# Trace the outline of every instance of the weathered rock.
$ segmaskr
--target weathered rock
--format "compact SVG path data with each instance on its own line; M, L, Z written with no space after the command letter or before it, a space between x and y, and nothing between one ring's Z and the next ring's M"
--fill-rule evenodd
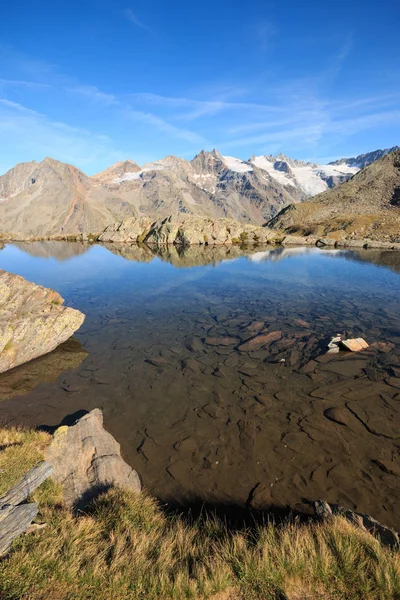
M355 338L353 339L341 340L341 345L348 350L353 351L351 352L356 352L360 351L369 347L368 343L362 338Z
M107 227L99 237L99 241L114 242L145 242L146 244L186 246L191 245L197 245L258 244L264 244L275 237L274 233L264 227L241 223L232 219L222 218L213 219L195 215L177 214L155 221L148 217L132 218Z
M357 513L351 510L335 504L329 504L321 499L314 502L314 510L317 517L323 520L330 519L332 515L336 515L344 517L351 522L357 527L366 531L379 538L382 543L396 549L400 547L399 533L388 527L380 523L368 515L361 513Z
M135 492L140 492L141 488L139 476L122 458L120 454L120 446L113 437L103 428L103 417L100 409L95 409L82 417L72 427L62 426L56 430L53 440L46 452L46 460L54 466L54 478L62 484L65 502L70 507L83 507L92 499L109 487L114 486L131 489Z
M155 219L147 216L138 217L134 217L112 224L105 228L98 238L99 241L104 242L142 242L143 240L148 234Z
M24 278L4 271L0 271L0 372L6 371L52 351L60 344L68 339L82 324L85 318L84 314L77 310L62 306L64 300L56 291L28 282Z

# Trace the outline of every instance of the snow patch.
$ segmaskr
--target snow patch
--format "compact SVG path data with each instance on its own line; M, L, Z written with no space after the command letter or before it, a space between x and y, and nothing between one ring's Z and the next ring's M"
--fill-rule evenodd
M244 172L249 172L253 171L252 166L245 162L237 158L229 156L222 156L223 161L226 166L231 170L235 172L246 173Z
M282 185L295 187L295 184L290 176L284 172L275 169L274 166L275 159L273 162L264 156L259 156L252 159L252 163L257 167L265 171L275 180Z
M254 157L251 161L255 166L267 172L274 179L281 184L287 186L300 187L307 195L312 196L328 190L328 185L324 179L325 177L341 177L354 174L360 170L356 167L350 167L346 165L321 165L302 163L299 161L284 161L290 166L291 172L289 174L275 169L274 165L277 159L282 161L285 157L280 155L278 158L263 156Z

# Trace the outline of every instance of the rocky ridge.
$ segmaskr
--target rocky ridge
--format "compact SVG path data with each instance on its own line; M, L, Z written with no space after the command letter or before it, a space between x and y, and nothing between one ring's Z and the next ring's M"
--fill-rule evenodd
M289 204L300 202L317 193L322 192L341 183L356 173L360 167L349 163L359 157L327 165L318 165L290 159L285 156L254 156L247 161L221 155L216 149L210 152L202 151L191 161L171 156L141 167L131 160L119 162L99 174L89 177L73 166L48 158L39 163L34 161L17 165L0 178L0 235L5 239L27 240L32 239L98 235L108 225L124 218L148 216L154 219L181 213L212 218L231 218L243 223L261 224L275 216L281 209ZM387 149L381 150L364 157L362 165Z
M321 245L349 245L355 247L384 247L391 248L398 247L400 243L400 149L381 158L358 173L350 180L337 188L318 195L310 201L286 207L268 223L268 228L287 234L286 243L321 243Z
M63 299L57 292L29 282L22 277L0 270L0 373L6 371L50 352L67 339L81 326L85 318L84 314L77 310L63 306Z

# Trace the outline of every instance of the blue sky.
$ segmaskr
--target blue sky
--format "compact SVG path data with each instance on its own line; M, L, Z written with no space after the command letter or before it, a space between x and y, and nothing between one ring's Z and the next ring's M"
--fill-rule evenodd
M49 157L72 163L91 175L119 160L131 158L140 164L172 154L190 159L203 148L246 159L252 155L284 153L294 158L323 162L400 143L400 43L399 39L400 3L396 0L279 0L275 1L213 0L68 0L6 1L2 4L0 30L0 174L18 162Z

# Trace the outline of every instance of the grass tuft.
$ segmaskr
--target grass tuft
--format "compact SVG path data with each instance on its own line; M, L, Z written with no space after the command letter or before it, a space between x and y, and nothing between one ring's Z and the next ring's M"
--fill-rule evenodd
M256 526L248 531L233 531L214 515L206 514L197 520L187 520L184 516L167 514L154 498L145 493L139 495L112 488L97 499L87 513L74 516L63 506L59 488L48 482L35 494L40 506L40 520L47 523L47 527L17 540L10 555L0 562L0 597L4 600L103 600L154 599L267 600L391 600L400 598L400 553L385 547L376 539L338 516L325 524L302 524L297 521L279 525L271 523ZM3 492L41 458L50 437L45 433L14 429L0 431L4 449L0 457L0 465L7 477L0 483Z

